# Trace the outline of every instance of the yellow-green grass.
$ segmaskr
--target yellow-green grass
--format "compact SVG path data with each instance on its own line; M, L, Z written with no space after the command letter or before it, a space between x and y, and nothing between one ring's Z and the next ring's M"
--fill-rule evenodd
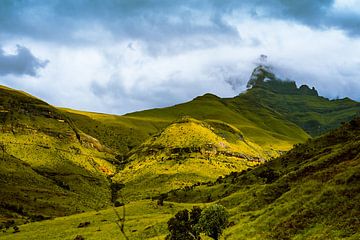
M67 142L42 133L22 134L3 133L1 141L6 148L6 153L4 158L0 155L1 180L1 202L8 205L4 208L12 209L15 207L23 208L25 213L25 217L12 213L6 215L10 218L24 218L38 215L49 216L60 216L65 214L74 213L84 210L96 209L104 207L110 203L110 195L109 184L107 177L115 173L117 168L107 160L114 158L112 155L98 151L94 149L86 148L76 141Z
M212 127L204 122L189 118L186 118L182 120L174 123L155 136L151 138L134 150L128 159L129 163L113 179L113 181L124 183L125 187L122 191L125 196L132 199L140 199L146 197L152 197L174 189L189 186L198 182L203 182L212 181L231 172L240 171L258 164L258 161L249 160L252 158L263 159L268 157L261 147L247 140L238 138L235 143L230 143L225 139L214 133ZM232 128L234 132L240 134L239 130ZM277 152L272 152L271 155L277 155Z
M23 221L54 216L61 216L86 210L102 208L110 203L110 193L108 176L115 173L116 168L112 162L116 159L111 153L100 152L101 144L94 139L81 132L62 112L42 101L22 92L6 88L1 88L0 93L0 142L1 146L0 153L0 203L1 217L7 219L16 219Z
M244 136L251 141L270 151L271 149L283 151L291 149L293 144L305 141L309 136L300 128L277 112L266 106L259 105L256 101L249 100L244 93L237 98L231 99L222 99L210 94L205 94L204 96L198 97L189 102L165 108L154 109L131 113L121 116L84 112L67 109L63 109L74 122L78 125L80 129L89 134L96 137L103 142L108 145L118 149L120 154L125 154L134 147L138 146L150 136L158 132L175 121L187 116L203 121L209 122L215 129L221 131L222 127L217 122L232 126L241 131ZM118 142L112 142L108 138L118 138ZM107 131L112 128L112 132Z
M164 206L158 206L156 201L147 200L133 201L125 205L126 214L125 231L129 239L164 239L168 233L166 222L180 210L194 206L205 207L216 202L225 206L229 212L231 225L225 230L221 239L349 239L354 240L360 238L358 216L360 207L359 190L360 155L358 151L360 145L359 132L360 120L355 129L347 126L321 138L298 146L293 150L281 157L244 173L232 174L217 182L212 186L202 185L182 192L178 192L176 198L187 199L188 203L181 203L166 201ZM74 239L77 235L81 235L87 239L124 239L115 222L117 218L112 208L100 211L95 211L34 223L19 226L20 232L14 234L12 229L0 234L0 239ZM87 221L91 222L87 228L77 228L79 224ZM212 203L207 200L209 194L212 194ZM123 209L120 207L116 209L121 214ZM271 175L270 172L275 172L279 175Z
M94 239L125 239L116 223L118 220L113 208L99 211L91 211L84 213L65 217L61 217L51 220L27 224L19 226L20 232L14 234L11 228L5 233L0 233L0 239L22 239L26 240L51 239L74 239L78 234L89 240ZM125 205L125 224L124 230L129 239L164 239L168 233L167 228L167 221L172 217L180 210L193 208L194 204L186 204L165 202L163 206L158 206L156 201L147 200L143 200L129 203ZM84 228L78 228L79 224L87 221L91 224ZM116 210L122 218L123 208L119 206ZM196 204L203 208L206 204Z
M104 152L100 152L94 149L84 147L77 141L68 141L50 136L42 133L23 134L1 133L2 142L6 147L6 152L11 155L29 164L34 168L55 172L59 171L64 174L69 173L87 174L91 173L98 174L102 172L108 175L114 174L116 170L115 166L105 160L112 158L113 155Z
M233 174L218 180L211 186L207 184L178 191L170 194L168 199L183 202L207 202L210 196L212 201L216 201L229 209L231 215L230 220L234 226L226 229L224 235L226 239L359 239L360 223L358 217L360 213L360 184L359 180L360 166L360 154L359 150L360 144L360 119L358 119L329 134L296 147L283 156L251 170L240 173Z
M348 98L332 100L323 97L307 95L281 94L278 94L268 89L259 88L255 88L233 99L236 101L246 98L252 101L257 101L263 105L271 108L277 112L281 113L284 117L301 127L312 136L318 136L325 132L340 126L342 122L347 122L360 113L360 103L352 100Z

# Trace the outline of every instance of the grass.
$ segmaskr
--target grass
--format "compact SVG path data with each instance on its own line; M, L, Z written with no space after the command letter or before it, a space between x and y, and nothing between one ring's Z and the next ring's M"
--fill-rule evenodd
M3 87L0 92L1 112L0 120L1 126L0 143L3 147L0 151L0 199L1 219L14 219L23 222L57 216L62 216L88 210L101 208L110 205L110 193L108 177L115 173L117 169L113 163L116 162L115 156L97 141L79 130L61 111L27 94Z
M297 146L286 154L263 165L240 173L232 173L225 177L219 179L215 182L171 192L164 206L158 206L155 201L147 200L132 201L126 204L127 218L125 228L130 239L162 239L167 235L166 222L178 211L185 208L189 209L194 205L204 207L215 202L223 205L229 210L231 226L224 231L223 239L359 239L359 218L359 188L360 156L358 150L360 146L360 118L330 133L319 138ZM15 234L10 230L0 235L0 239L57 239L64 238L72 239L77 235L81 235L88 239L113 239L122 237L115 223L116 218L112 209L94 211L20 226L20 232ZM77 228L80 222L91 221L88 228ZM212 198L209 202L209 193Z
M359 103L348 98L332 100L317 96L309 95L277 94L268 89L259 88L252 89L242 96L241 95L237 98L247 98L252 101L258 100L262 104L282 114L287 119L293 122L302 128L312 136L318 136L332 129L339 127L341 123L349 121L355 116L360 113L360 103Z
M226 177L218 180L214 183L189 188L170 193L169 200L192 203L206 202L210 194L213 201L217 201L230 209L231 216L230 220L235 224L224 232L227 239L358 239L360 223L358 217L360 213L359 192L360 155L358 150L360 146L360 118L322 137L297 146L282 157L272 160L265 164L241 173L233 173Z
M29 240L34 239L74 239L77 235L81 235L86 239L125 239L121 233L116 223L118 219L115 214L113 209L110 208L106 210L96 211L91 211L66 217L62 217L51 220L22 225L20 227L20 232L15 234L10 229L5 233L0 233L0 239L24 239ZM156 201L146 200L127 203L125 208L126 212L125 232L130 239L162 239L168 234L167 229L167 221L178 211L186 208L188 209L192 208L193 204L186 204L165 202L164 206L157 206ZM78 228L79 224L87 221L91 222L89 226L84 228ZM122 207L116 208L120 215L122 214ZM202 207L206 205L202 204L198 205Z
M257 164L262 158L262 161L269 157L267 152L263 152L262 148L241 136L240 131L234 127L229 128L231 132L222 131L222 133L230 133L240 134L234 143L229 143L225 137L221 137L215 133L213 128L209 124L190 118L185 118L172 124L161 132L148 140L129 154L128 163L113 179L113 181L124 183L125 187L123 193L127 198L138 199L155 196L168 191L181 187L185 187L200 182L212 181L221 176L228 174L233 171L241 171ZM259 161L249 160L254 158L259 160ZM273 155L277 155L277 152L272 152Z
M125 155L135 147L138 146L151 136L157 133L166 127L184 117L190 117L202 121L208 122L216 131L220 132L225 125L234 127L240 131L243 135L251 141L270 151L275 150L285 151L291 149L293 144L305 141L309 136L300 128L295 124L289 121L280 114L267 107L258 104L254 101L248 99L245 94L233 99L223 99L211 94L206 94L189 102L165 108L148 110L144 111L131 113L121 116L83 112L63 109L82 131L96 137L107 145L116 149L120 154ZM115 143L112 142L114 138L119 140Z
M233 226L225 231L227 239L247 239L356 238L359 212L358 186L359 158L358 120L316 140L310 140L304 145L299 145L283 156L267 162L309 138L338 125L359 111L359 104L348 99L330 101L314 95L300 95L275 92L270 89L255 87L234 98L222 99L210 94L206 94L189 102L166 108L137 112L120 116L56 108L25 93L0 86L0 100L1 146L5 147L0 153L0 221L15 219L17 224L87 211L86 213L21 225L19 233L13 234L10 230L0 235L3 239L46 239L73 238L79 233L87 239L112 239L121 235L115 224L115 216L112 209L93 211L109 207L111 195L110 182L126 183L121 192L128 211L127 231L131 239L162 238L167 234L166 221L180 209L216 202L223 204L230 210ZM145 198L154 198L167 192L169 201L163 208ZM76 225L89 219L91 223L88 228L80 229Z

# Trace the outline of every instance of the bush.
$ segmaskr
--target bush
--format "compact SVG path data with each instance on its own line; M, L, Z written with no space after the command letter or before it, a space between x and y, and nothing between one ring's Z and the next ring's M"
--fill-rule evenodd
M198 226L200 230L210 237L211 237L216 240L220 237L223 231L226 227L228 223L228 217L229 215L225 208L221 205L215 204L211 206L202 211L199 221Z
M114 206L116 207L120 207L125 205L123 202L115 201Z
M164 205L164 201L168 196L166 193L165 194L161 194L158 199L157 204L159 206L163 206Z
M168 221L168 228L170 232L170 234L165 238L168 240L180 240L178 239L185 240L196 240L200 239L200 232L198 231L197 224L200 218L202 209L198 207L193 207L193 208L189 216L189 212L187 209L180 211L172 218Z
M200 233L203 232L209 236L216 240L221 236L222 232L228 224L228 213L224 207L220 205L216 204L205 209L203 212L201 208L195 206L190 213L187 209L180 211L172 218L168 222L168 229L171 233L165 238L168 240L200 240Z

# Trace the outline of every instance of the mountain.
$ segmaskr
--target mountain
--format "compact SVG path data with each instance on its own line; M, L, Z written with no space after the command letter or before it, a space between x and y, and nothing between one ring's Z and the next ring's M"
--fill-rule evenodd
M231 217L231 226L226 230L225 235L227 239L359 239L360 192L360 118L356 118L321 137L296 146L291 150L282 156L250 170L239 172L234 172L223 178L219 178L216 182L197 185L180 190L170 192L167 200L171 201L192 203L217 202L230 209Z
M331 100L320 96L315 88L309 88L306 84L298 87L294 81L280 79L274 74L270 66L260 65L253 72L248 83L248 89L234 98L221 98L209 93L195 98L191 101L166 108L153 109L126 114L122 116L93 113L64 109L67 114L82 131L95 137L112 148L117 149L119 154L125 155L134 148L142 143L150 136L157 133L175 121L188 116L201 121L223 122L236 127L245 135L254 142L270 151L285 151L290 149L293 144L303 141L310 136L318 136L327 131L340 126L342 122L347 122L360 112L360 103L347 98ZM270 143L276 143L272 147Z
M264 65L259 65L253 72L248 83L249 90L243 95L239 95L238 98L242 98L246 97L258 101L263 105L268 107L279 113L289 120L293 122L299 126L312 136L318 136L330 130L340 126L341 123L349 121L360 112L360 103L352 100L348 98L331 100L320 96L314 87L310 89L307 85L303 85L298 88L294 81L278 79L272 71L271 67Z
M107 178L116 172L116 167L113 163L117 161L111 150L104 146L96 139L84 133L75 126L72 121L58 109L26 93L0 86L0 208L1 212L0 217L10 218L41 219L53 216L67 215L89 209L100 208L109 204L111 195Z
M240 172L264 163L283 154L297 144L302 143L311 137L338 126L344 121L355 116L360 110L360 104L349 99L331 100L318 96L316 90L303 86L298 88L294 82L279 80L268 68L262 67L255 70L249 82L249 89L233 98L220 98L212 94L207 94L195 98L188 102L165 108L148 110L126 114L122 116L87 112L69 109L57 108L26 93L5 87L0 87L0 220L16 219L25 222L109 207L119 187L122 187L121 193L126 201L136 201L148 198L153 198L176 189L215 180L232 172Z
M132 149L142 143L150 136L160 131L175 121L187 116L202 121L207 121L216 129L221 130L222 126L229 124L237 128L252 141L256 143L273 154L284 151L289 150L293 144L304 141L309 137L302 129L295 124L289 121L278 113L267 107L261 105L251 99L244 98L238 99L235 103L234 99L223 99L211 94L206 94L192 100L192 101L170 107L158 109L154 109L132 113L121 116L98 114L69 110L69 116L79 128L90 135L94 136L103 142L111 142L107 139L110 134L112 139L115 135L122 147L113 146L118 149L120 154L125 155ZM98 129L104 129L109 127L121 129L120 131L104 134L105 131Z
M227 208L230 214L229 223L223 235L227 239L359 239L360 189L360 117L355 119L328 133L316 139L309 139L306 143L297 145L291 150L280 157L269 161L263 164L241 172L233 172L212 182L201 183L180 189L171 191L163 196L167 197L162 207L150 199L126 202L126 210L125 233L129 239L164 239L168 233L167 226L167 221L179 211L197 206L203 208L214 203L221 204ZM0 239L73 239L79 235L87 239L125 239L114 222L118 221L112 208L98 211L93 211L36 223L31 223L19 226L20 232L15 234L10 230L0 233ZM79 228L80 223L88 222L88 226L84 228Z
M184 118L173 123L157 134L153 136L131 152L126 160L123 170L113 177L113 181L124 183L125 187L122 190L122 196L126 199L142 199L147 197L156 196L163 192L169 191L175 188L188 186L200 182L206 182L214 179L218 176L228 174L233 171L240 171L264 162L269 157L267 152L258 145L245 138L241 132L235 127L221 122L217 122L218 129L228 129L220 132L211 126L208 122L196 120L191 118ZM223 137L226 132L227 138Z

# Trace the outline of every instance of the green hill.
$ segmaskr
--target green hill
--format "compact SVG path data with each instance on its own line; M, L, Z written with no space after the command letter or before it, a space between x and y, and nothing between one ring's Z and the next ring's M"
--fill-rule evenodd
M172 201L202 204L213 201L219 201L239 212L246 203L260 207L248 212L267 211L267 190L272 194L271 184L283 191L283 187L271 181L296 171L288 167L301 168L309 152L314 151L312 157L317 161L316 154L322 156L328 154L320 145L310 149L297 147L285 156L290 156L295 150L300 152L296 162L289 161L289 166L281 166L282 158L266 163L271 159L279 157L294 146L337 126L358 114L360 109L360 104L349 99L331 100L318 96L317 91L306 86L297 87L295 82L279 80L267 67L258 67L254 72L249 82L249 90L233 98L222 98L209 94L197 97L191 101L166 108L154 109L126 114L122 116L73 110L54 107L39 99L23 92L0 86L0 223L15 220L19 223L34 221L109 207L115 199L116 188L121 188L121 201L142 206L144 213L148 211L141 201L158 197L167 193ZM306 146L320 142L341 153L341 140L336 147L322 140L310 141ZM257 197L245 199L241 204L232 199L249 194ZM265 166L250 171L255 177L245 171L261 164ZM237 182L234 176L244 176L245 182ZM204 186L217 179L219 183L212 187ZM194 185L199 186L196 193L191 191ZM273 165L277 167L268 171L262 171ZM158 226L163 226L166 220L162 219ZM340 135L336 131L333 137L338 139ZM233 227L230 233L239 234ZM225 181L221 177L231 174ZM342 141L350 141L346 136ZM166 233L166 229L161 229L161 233ZM239 175L231 172L244 172ZM253 224L249 219L248 226ZM316 152L323 149L324 153ZM296 191L302 191L300 186ZM179 188L187 189L183 192ZM174 205L181 206L181 202Z
M268 152L263 150L260 146L243 137L240 131L231 125L225 126L233 132L228 132L227 138L217 134L215 129L208 123L189 118L184 118L175 122L156 135L150 138L137 148L130 152L123 169L113 178L113 182L119 182L125 184L125 188L121 190L123 198L127 200L148 198L181 187L189 186L198 182L206 182L227 174L233 171L240 171L264 162L269 158Z
M232 226L226 230L225 235L227 239L359 239L360 222L358 218L360 211L360 118L357 118L337 129L317 139L299 145L281 157L268 162L251 170L232 173L224 178L220 178L215 182L171 192L168 197L169 201L196 203L215 201L230 209Z
M126 155L129 151L143 142L150 136L157 133L172 123L184 117L190 117L201 121L205 121L219 131L221 131L225 128L224 134L226 134L227 124L233 126L242 132L249 139L270 152L280 152L289 150L293 144L305 141L309 136L301 128L273 110L247 98L235 99L223 99L211 94L206 94L189 102L165 108L155 109L132 113L121 116L91 113L77 111L71 110L67 110L69 116L81 130L97 138L105 143L109 141L109 146L116 148L120 154ZM118 139L118 143L113 143L108 138L114 139ZM110 132L104 129L111 129Z
M110 203L110 192L107 178L115 173L117 167L113 164L116 160L111 150L104 146L96 139L84 133L75 126L72 121L59 110L36 98L25 93L7 88L1 86L0 91L0 200L0 218L12 219L40 219L48 217L66 215L86 210L104 207Z
M215 202L223 205L230 211L230 223L224 234L224 238L231 239L359 239L360 182L360 119L358 118L319 138L298 145L292 150L280 157L249 170L240 172L234 172L214 182L199 184L174 191L168 193L164 206L158 206L155 201L147 200L133 201L126 204L126 213L125 232L130 239L162 239L167 235L166 222L178 211L182 209L189 209L193 206L205 207ZM11 229L0 235L0 239L74 239L78 234L88 239L125 239L118 229L116 224L117 218L112 209L101 210L19 226L20 232L14 234ZM78 228L78 224L87 221L91 224L86 228Z
M259 66L254 71L248 84L249 90L244 94L240 95L236 98L241 99L246 98L252 101L256 101L263 105L272 109L299 126L312 136L318 136L332 129L339 127L342 122L350 121L355 115L359 115L360 111L360 103L352 100L348 98L332 100L319 96L315 88L310 89L307 85L303 85L298 88L294 81L284 80L279 79L272 73L270 68L265 66Z
M52 211L55 215L73 213L82 209L97 208L109 203L111 177L116 176L113 180L119 182L134 183L141 194L128 194L137 198L160 193L181 186L185 186L200 181L208 181L233 171L239 171L255 164L277 156L309 138L308 134L315 135L335 127L358 113L360 108L360 104L349 99L337 100L329 100L318 96L317 91L304 86L297 88L294 82L279 80L268 68L260 68L255 69L249 83L250 88L245 92L233 98L220 98L211 94L206 94L185 103L165 108L155 109L132 113L121 116L56 108L26 93L4 87L0 87L0 103L1 143L5 146L2 164L4 169L11 162L16 165L24 163L22 176L35 174L46 182L41 183L29 194L25 194L11 206L2 207L12 209L26 207L28 201L26 196L38 199L40 185L44 185L43 195L61 190L62 194L74 196L70 202L60 201L66 211ZM150 191L144 191L145 181L158 177L158 184L171 178L166 187L160 184ZM5 202L10 202L19 191L4 181L2 191L10 191ZM20 178L8 180L24 190L29 184ZM206 144L210 144L217 152L216 156L207 157L204 151ZM148 172L145 171L135 179L132 172L140 166L149 166ZM199 163L204 168L210 167L211 171L205 174L198 171ZM86 199L92 193L99 197L90 204ZM28 211L37 212L36 206L40 204L29 204ZM148 152L158 149L162 149L153 156ZM219 150L220 143L229 149ZM184 119L193 119L189 122L180 122ZM50 210L39 211L47 215ZM154 160L148 164L149 159L148 154ZM5 169L1 174L8 176ZM144 186L135 184L141 181ZM254 162L248 159L259 159ZM168 162L163 159L173 159ZM45 200L51 205L51 200Z
M254 70L248 85L249 89L233 98L220 98L212 94L206 94L188 102L169 107L148 110L126 114L122 116L84 112L67 109L63 109L82 131L97 138L106 145L117 150L118 154L125 155L131 150L142 143L150 136L157 133L175 121L187 116L198 120L207 122L220 131L222 123L229 124L235 127L253 142L270 151L288 151L293 144L302 142L308 138L308 134L312 136L318 136L327 131L340 126L342 122L348 121L360 113L360 103L347 98L343 99L332 100L319 96L316 90L305 85L297 87L295 81L285 81L277 78L268 67L260 66Z

